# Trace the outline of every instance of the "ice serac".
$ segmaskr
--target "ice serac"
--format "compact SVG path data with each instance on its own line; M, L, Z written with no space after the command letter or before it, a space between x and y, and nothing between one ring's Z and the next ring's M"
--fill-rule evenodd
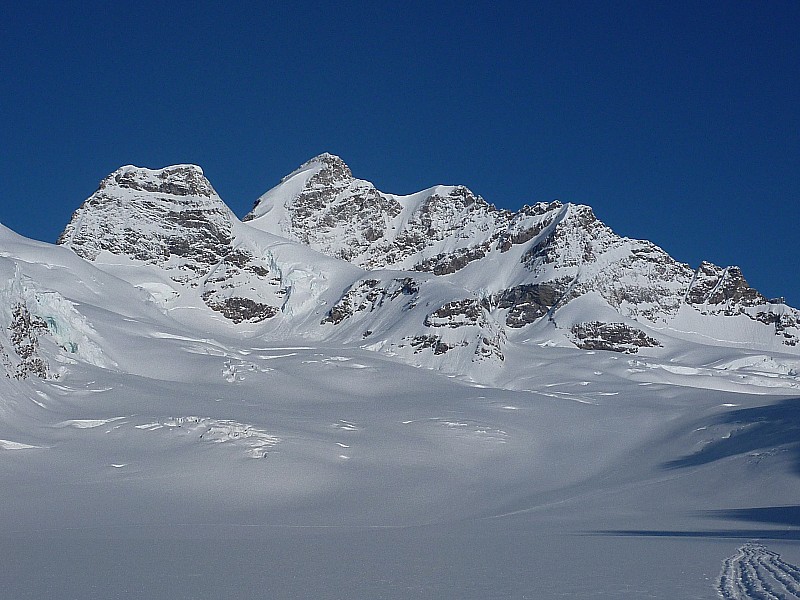
M780 303L770 302L746 283L738 267L721 268L705 262L695 271L650 242L620 237L597 218L590 207L554 201L525 206L516 212L498 209L464 186L437 186L405 197L380 192L371 183L355 178L341 158L325 153L304 164L259 199L246 219L251 226L296 240L330 256L345 260L365 269L396 269L431 273L479 296L482 304L511 340L531 340L543 336L588 349L602 349L633 353L643 348L664 346L664 337L695 338L699 336L725 343L795 346L800 336L797 311ZM756 327L740 326L743 318Z
M19 261L3 255L0 259L0 372L5 372L6 377L21 380L34 376L44 379L58 379L65 370L65 365L79 361L101 367L111 367L115 363L106 356L95 331L87 319L76 310L74 303L67 299L58 291L42 287L41 283L22 272Z

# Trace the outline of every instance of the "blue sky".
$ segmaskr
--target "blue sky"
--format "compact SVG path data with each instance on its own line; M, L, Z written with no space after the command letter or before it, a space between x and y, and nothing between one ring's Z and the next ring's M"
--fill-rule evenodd
M770 297L782 295L800 307L800 53L800 2L485 2L392 3L92 2L29 2L7 2L0 23L0 51L3 57L0 85L0 221L23 235L53 242L73 212L107 174L125 163L155 168L177 163L198 163L229 206L242 217L258 196L305 160L325 150L342 156L356 174L388 192L409 193L438 183L466 185L495 205L515 209L525 203L557 199L591 205L600 218L622 235L652 240L678 259L696 266L700 260L740 265L751 284Z

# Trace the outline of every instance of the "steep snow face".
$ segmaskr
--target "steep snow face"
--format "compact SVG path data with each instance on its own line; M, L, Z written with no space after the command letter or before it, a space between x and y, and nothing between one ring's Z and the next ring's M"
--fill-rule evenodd
M570 342L581 347L637 352L640 347L660 347L666 330L675 329L681 338L694 331L710 338L745 343L752 340L752 331L738 336L731 330L742 329L725 317L743 316L761 325L760 343L796 347L800 338L797 310L771 303L748 285L737 267L723 268L703 262L697 270L676 261L651 242L622 238L597 219L590 207L554 202L525 206L516 213L498 209L464 187L436 187L408 196L395 196L378 191L371 183L355 178L343 160L326 153L306 163L259 199L246 219L253 227L295 239L324 253L367 269L399 269L432 273L480 296L492 315L513 338L528 339L544 318ZM594 300L579 303L589 311L577 310L575 300L590 297ZM693 312L704 318L699 332Z
M198 166L179 165L158 170L152 170L129 166L120 168L102 181L98 189L76 212L57 242L69 247L85 259L94 260L104 251L168 269L174 280L184 282L203 276L230 251L232 240L232 223L235 217L219 197Z

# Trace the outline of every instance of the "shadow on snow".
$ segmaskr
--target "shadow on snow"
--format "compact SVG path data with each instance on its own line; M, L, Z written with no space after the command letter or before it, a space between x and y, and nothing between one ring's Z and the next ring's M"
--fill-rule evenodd
M767 529L763 530L751 529L730 529L728 530L689 530L685 531L675 530L602 530L586 532L585 535L620 537L647 537L680 538L708 538L754 540L783 540L796 541L800 540L800 529Z
M792 398L771 405L730 411L716 420L714 424L723 424L740 425L742 429L732 432L729 437L712 441L700 450L690 455L665 463L664 468L675 469L702 465L733 456L752 453L768 453L779 449L791 453L794 460L793 470L796 475L800 475L800 398Z

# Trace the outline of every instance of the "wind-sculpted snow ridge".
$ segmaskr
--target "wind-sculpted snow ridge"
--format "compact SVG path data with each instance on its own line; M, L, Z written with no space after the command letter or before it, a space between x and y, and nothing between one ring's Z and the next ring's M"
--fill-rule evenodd
M779 554L769 550L760 543L748 543L739 548L735 555L725 560L718 581L718 595L723 600L786 600L800 598L800 569L782 560Z

